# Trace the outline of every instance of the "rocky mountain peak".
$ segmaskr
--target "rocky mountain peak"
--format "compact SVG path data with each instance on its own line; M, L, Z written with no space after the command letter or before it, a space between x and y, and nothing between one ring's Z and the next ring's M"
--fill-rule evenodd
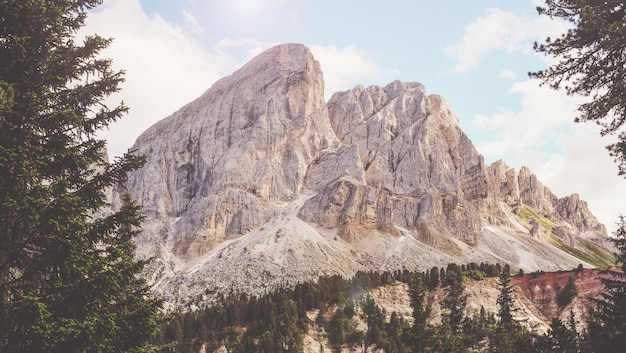
M265 51L228 77L219 80L200 97L148 129L137 140L133 148L148 158L145 166L131 174L126 186L142 205L146 221L137 242L139 254L156 257L146 272L156 288L170 303L179 305L203 302L216 294L239 290L258 294L279 285L288 285L330 274L350 275L359 270L423 269L455 262L505 262L528 271L573 268L581 261L549 242L553 231L571 238L573 246L582 247L579 239L590 231L601 231L584 204L572 198L560 202L526 167L517 172L498 161L489 167L460 128L459 120L442 96L428 94L423 84L395 81L385 86L360 86L335 94L325 103L323 75L320 66L306 46L288 43Z
M395 81L384 87L372 86L367 88L358 86L351 90L334 94L328 103L330 119L337 136L343 144L357 146L361 163L365 172L366 185L352 185L350 194L367 194L373 204L370 212L365 211L366 204L360 204L354 213L360 215L370 214L371 218L366 223L388 228L393 224L428 242L433 242L439 233L450 233L463 240L474 242L482 231L477 199L487 194L486 180L481 171L484 167L482 159L459 127L458 119L452 112L443 98L435 95L428 96L423 84ZM301 216L312 222L320 222L319 218L309 216L320 214L306 205ZM323 194L313 201L324 208ZM346 200L340 204L344 209L351 204ZM341 224L325 224L326 226L341 227ZM353 222L341 221L354 227ZM392 195L403 195L399 199ZM329 212L337 212L331 207Z
M318 63L307 48L298 44L286 44L265 51L233 74L220 80L200 97L151 127L139 137L134 146L138 152L147 156L149 162L129 179L129 188L138 192L151 227L170 241L177 255L192 258L204 253L226 239L239 236L266 222L280 210L275 203L295 199L301 190L308 165L321 151L334 145L335 137L329 121L323 93L323 76Z
M490 187L490 200L504 201L508 206L512 207L514 213L528 215L528 208L532 209L536 217L547 219L555 223L549 230L555 235L570 245L575 245L575 236L580 236L585 239L594 241L608 247L606 227L598 221L596 217L589 211L587 203L579 198L579 194L574 194L560 198L555 195L539 181L536 175L532 173L528 167L522 166L519 171L509 167L500 159L486 168ZM532 219L531 227L537 229L539 225L538 219ZM492 214L499 212L492 209Z

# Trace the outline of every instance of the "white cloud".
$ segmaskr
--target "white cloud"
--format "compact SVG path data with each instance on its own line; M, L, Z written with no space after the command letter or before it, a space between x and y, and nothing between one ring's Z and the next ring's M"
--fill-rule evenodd
M485 155L487 159L497 159L508 156L505 160L516 165L528 160L528 151L533 150L537 154L542 154L542 150L549 150L553 147L553 143L559 135L568 133L568 129L572 127L575 108L579 102L578 98L567 96L560 92L552 90L546 87L540 87L536 80L528 80L513 83L509 93L520 95L521 110L517 111L503 110L490 117L483 115L478 115L474 117L472 124L473 129L489 131L495 134L496 138L486 141L477 142L478 150Z
M359 49L352 45L341 48L333 45L324 46L318 45L311 45L310 48L316 60L318 60L324 73L325 87L325 93L327 98L336 92L353 88L356 84L384 84L390 81L397 72L391 69L387 69L381 66L377 61L374 54Z
M518 169L523 165L528 166L538 177L540 181L560 197L578 193L588 203L592 213L612 231L620 213L626 213L626 201L623 197L626 192L626 180L617 176L617 168L604 146L612 142L608 139L600 137L598 127L592 124L577 124L573 122L578 104L582 102L582 98L567 96L562 92L539 86L535 80L515 82L510 89L511 93L520 95L521 108L517 111L501 111L491 116L479 115L474 117L471 128L477 131L485 131L496 137L476 142L476 149L484 155L487 161L502 159L508 164Z
M502 78L515 80L517 78L517 74L512 70L506 69L500 71L499 77Z
M519 16L510 12L494 8L486 10L485 14L467 25L461 38L454 44L444 48L445 53L454 58L456 62L453 68L454 72L466 72L478 66L484 55L493 50L499 50L508 53L531 51L530 43L534 41L541 41L547 37L565 31L567 27L563 22L552 20L545 16L528 18Z
M230 0L228 1L207 1L207 7L218 12L223 14L230 19L231 25L238 29L248 29L252 30L260 26L265 27L272 27L278 24L293 23L297 20L297 14L294 18L294 11L296 15L299 11L293 10L299 6L292 6L292 0ZM291 21L285 21L289 18Z
M201 33L205 31L205 30L200 24L197 18L187 11L187 10L183 9L182 14L183 17L189 26L192 33Z
M125 70L126 81L121 86L121 92L110 98L110 104L115 104L122 100L129 106L130 112L101 135L109 144L109 152L113 155L120 155L130 147L138 135L151 125L197 97L214 82L225 74L232 72L235 66L232 58L218 51L206 49L198 43L191 32L169 22L157 15L148 15L143 11L139 0L109 0L90 14L81 33L86 34L97 33L105 37L113 37L114 41L110 47L103 51L102 56L112 58L115 68Z
M617 167L604 147L613 141L600 137L596 126L586 123L584 124L576 124L571 135L561 136L558 142L561 153L552 155L536 167L535 171L542 182L558 195L562 196L577 193L587 202L591 211L601 222L605 224L610 232L615 231L619 215L626 214L626 201L623 196L626 192L626 179L617 176Z
M221 52L227 53L231 56L238 58L238 65L242 65L249 61L256 56L265 50L271 47L280 44L278 43L261 41L254 38L240 38L235 40L228 38L220 40L214 47Z

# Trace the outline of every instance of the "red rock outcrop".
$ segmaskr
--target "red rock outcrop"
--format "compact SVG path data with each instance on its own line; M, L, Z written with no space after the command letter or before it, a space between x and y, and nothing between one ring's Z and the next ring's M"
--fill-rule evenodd
M604 288L599 278L600 270L594 269L583 269L576 271L570 271L528 274L512 278L512 282L518 300L532 310L537 317L543 318L545 322L549 324L552 318L558 318L565 322L572 311L576 320L581 323L586 322L590 308L594 306L590 298L597 298ZM572 277L578 294L565 307L559 307L556 299L566 286Z

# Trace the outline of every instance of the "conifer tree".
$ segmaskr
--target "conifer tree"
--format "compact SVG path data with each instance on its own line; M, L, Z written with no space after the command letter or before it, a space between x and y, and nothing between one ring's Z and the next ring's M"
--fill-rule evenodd
M568 353L576 353L580 352L578 345L577 334L575 330L564 325L558 318L554 318L551 323L550 328L547 334L548 342L547 347L545 347L545 351Z
M453 334L457 335L461 328L465 309L467 302L467 297L463 295L463 293L465 286L465 277L462 271L456 266L449 265L447 271L444 283L446 286L447 296L442 302L442 308L446 310L444 317L445 321L450 327Z
M378 347L383 347L387 340L385 336L384 325L385 316L371 296L367 295L362 304L364 318L367 324L367 331L365 337L365 348L369 347L374 344Z
M76 43L75 34L84 24L88 11L100 4L101 0L71 0L45 1L0 0L0 352L140 352L157 330L156 318L160 305L160 301L148 298L148 286L136 276L144 266L143 262L134 260L132 239L141 223L138 208L127 195L121 209L106 216L99 216L106 205L105 189L124 182L129 171L142 165L144 159L129 154L109 164L103 153L105 142L96 138L96 133L121 117L128 110L123 104L110 108L104 104L106 98L117 91L124 73L111 70L111 60L98 58L98 53L112 41L95 35L86 37L82 43Z
M426 296L427 290L423 282L422 273L416 272L411 274L409 286L409 291L410 301L412 309L413 323L411 330L407 333L409 337L404 341L411 342L411 352L416 353L427 351L431 342L431 328L428 322L431 310L430 306L426 304Z
M462 328L464 319L464 313L467 301L467 297L463 293L465 287L463 270L455 264L449 264L446 273L446 277L443 282L448 295L443 299L441 305L442 309L442 323L439 327L439 334L443 339L443 345L442 349L449 353L464 351L467 347L463 347L463 343L464 336L462 332Z
M607 147L618 164L620 175L626 175L626 133L622 128L626 120L626 6L623 0L546 0L546 6L537 8L539 14L568 21L573 27L556 39L547 38L544 44L535 44L534 48L538 52L555 58L559 61L547 69L532 73L529 76L537 78L554 89L564 88L567 94L584 96L592 98L578 108L579 114L575 121L593 121L600 125L602 135L618 133L618 141Z
M617 259L617 263L621 265L620 270L607 270L603 271L603 276L600 278L605 288L600 297L595 301L596 307L592 312L588 324L588 337L590 345L595 352L622 352L626 346L626 219L621 215L619 226L615 234L614 242L618 250L616 254Z
M512 314L513 310L513 299L512 295L513 291L512 287L510 283L510 268L508 264L503 268L499 278L499 284L500 292L497 299L497 303L499 308L498 313L499 318L501 323L507 325L513 323L513 318Z

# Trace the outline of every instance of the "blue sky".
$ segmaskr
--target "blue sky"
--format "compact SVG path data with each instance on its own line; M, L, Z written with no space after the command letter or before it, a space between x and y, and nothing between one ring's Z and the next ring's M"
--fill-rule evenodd
M104 4L91 13L83 33L96 33L116 39L104 55L113 58L115 66L126 71L126 81L112 102L123 100L131 109L129 115L101 135L109 141L109 150L112 155L119 155L131 147L136 137L148 127L200 95L218 79L231 73L260 52L274 45L289 42L303 43L310 48L324 70L327 98L335 91L350 89L356 85L384 85L396 79L423 83L429 92L444 96L460 120L463 128L488 164L501 158L512 167L528 166L559 197L577 193L588 202L593 213L612 230L619 214L626 211L626 181L616 176L617 170L604 148L612 140L600 137L596 125L573 123L577 105L584 100L541 87L527 76L527 72L545 68L552 61L533 52L532 43L563 32L568 28L564 23L537 15L535 7L543 2L539 0L499 1L493 0L455 1L387 0L105 0Z

